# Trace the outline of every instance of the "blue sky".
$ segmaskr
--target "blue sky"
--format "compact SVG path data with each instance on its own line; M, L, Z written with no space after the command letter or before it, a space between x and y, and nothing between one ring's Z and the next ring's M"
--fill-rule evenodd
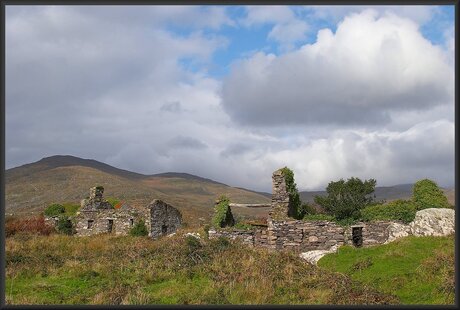
M377 179L377 186L411 183L429 177L445 187L453 187L454 178L454 6L117 6L64 6L6 6L6 167L10 168L58 154L65 154L98 160L120 168L147 174L171 171L191 173L231 185L271 192L271 172L283 166L293 168L299 190L323 190L329 181L352 177Z

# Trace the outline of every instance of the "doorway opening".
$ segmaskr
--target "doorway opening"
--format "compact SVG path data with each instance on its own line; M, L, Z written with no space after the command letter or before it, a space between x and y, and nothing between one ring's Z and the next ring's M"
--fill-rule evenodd
M113 229L113 220L108 220L108 232L111 233L112 233Z
M363 242L362 232L362 228L364 227L359 226L357 227L352 227L352 241L354 246L357 247L361 247Z
M162 230L162 235L166 235L167 233L167 227L168 229L167 225L162 225L161 232Z

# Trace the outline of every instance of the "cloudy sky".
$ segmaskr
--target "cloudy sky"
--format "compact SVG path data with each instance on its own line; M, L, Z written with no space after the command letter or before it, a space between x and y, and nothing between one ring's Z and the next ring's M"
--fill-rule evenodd
M293 169L299 190L324 189L330 181L355 176L363 179L376 178L378 187L412 182L429 177L445 188L454 186L454 6L199 6L6 6L6 169L58 154L95 159L123 169L149 174L171 171L191 173L231 185L271 192L271 172L286 165Z

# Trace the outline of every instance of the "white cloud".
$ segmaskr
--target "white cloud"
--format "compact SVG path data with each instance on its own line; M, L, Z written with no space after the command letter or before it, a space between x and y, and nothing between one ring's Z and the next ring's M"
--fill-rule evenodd
M192 173L232 185L258 190L271 191L271 172L286 165L293 169L300 189L323 189L329 181L354 176L377 179L379 186L404 183L427 177L450 187L453 183L453 67L443 46L434 46L420 35L416 24L411 20L369 11L347 17L334 33L326 29L319 32L317 42L279 56L258 52L234 63L230 76L222 82L207 75L206 69L216 51L230 43L216 31L225 25L235 25L220 6L208 8L175 6L155 7L119 7L42 6L7 8L6 31L6 163L8 168L55 154L68 154L103 161L121 168L148 174L169 171ZM305 37L306 25L290 8L280 7L249 7L247 16L240 24L249 27L265 24L273 25L268 38L286 48L292 48L292 43ZM168 30L171 25L189 29L181 33ZM189 71L188 63L198 68Z
M266 24L273 25L271 31L267 34L267 39L272 40L278 43L282 51L286 51L290 50L294 47L294 43L305 40L309 27L307 22L298 17L290 7L284 6L245 6L246 16L240 19L240 24L246 27L255 27Z
M368 10L358 14L354 14L344 19L339 25L335 34L328 29L319 30L316 43L305 45L298 50L277 57L270 54L259 53L250 58L235 64L229 77L224 81L223 94L223 103L226 109L233 118L243 124L260 125L301 124L305 125L330 123L343 125L364 124L384 124L390 121L389 111L398 111L428 109L441 104L452 104L453 96L453 69L445 60L445 53L439 46L434 46L419 33L417 25L409 20L390 15L378 18L375 11Z

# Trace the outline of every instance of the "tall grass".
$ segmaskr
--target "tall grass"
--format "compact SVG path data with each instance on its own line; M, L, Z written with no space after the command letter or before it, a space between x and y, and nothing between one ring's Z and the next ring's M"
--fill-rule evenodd
M341 274L321 270L308 264L292 253L276 252L246 246L238 242L230 242L226 239L198 240L178 234L155 241L145 237L102 235L91 237L74 237L62 235L41 236L28 234L19 234L6 239L6 298L8 304L385 304L398 303L398 299L390 294L381 293L367 285L363 285Z

